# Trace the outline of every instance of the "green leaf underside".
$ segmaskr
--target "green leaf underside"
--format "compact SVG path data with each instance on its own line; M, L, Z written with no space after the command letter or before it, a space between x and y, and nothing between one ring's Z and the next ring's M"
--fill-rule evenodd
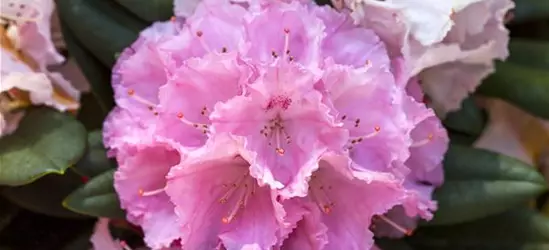
M445 175L445 182L443 186L435 190L434 198L438 203L438 209L433 220L425 223L425 225L447 225L471 221L504 212L509 209L525 203L547 190L547 186L543 177L531 166L512 158L485 150L471 148L459 145L451 145L444 161Z
M499 98L509 102L522 109L540 118L549 119L549 90L549 71L526 67L521 65L509 62L497 63L496 72L487 78L478 89L478 93L486 96Z
M81 187L69 195L63 202L63 206L78 213L99 217L118 218L125 218L125 213L120 207L118 197L114 189L113 182L114 181L113 176L115 170L114 169L105 172L97 176Z
M448 113L443 123L448 128L459 133L471 136L476 137L480 136L485 126L487 119L485 112L475 104L472 95L462 102L460 110Z
M96 176L108 170L116 168L116 163L112 160L107 157L106 150L103 145L102 140L102 131L93 131L88 134L88 145L86 153L74 167L74 170L80 174L85 176L92 177Z
M513 38L510 40L509 47L510 55L507 60L510 62L523 66L535 68L541 70L549 71L549 42L545 41L539 41L528 39Z
M416 249L428 250L435 249L462 250L471 249L485 250L489 249L500 250L520 250L549 249L549 218L543 216L535 211L525 208L517 208L505 212L501 214L490 216L476 221L448 226L425 227L418 230L415 233L408 241Z
M513 17L512 21L515 23L518 23L549 18L549 1L543 0L514 0L516 6L513 10Z
M139 32L147 26L147 23L141 21L116 3L111 1L81 0L58 0L58 8L61 19L70 29L79 42L105 65L110 69L114 64L116 59L115 54L120 52L134 42L138 36Z
M48 108L35 108L28 111L25 117L20 124L16 132L0 139L0 185L16 186L30 183L43 176L49 174L63 174L67 168L79 160L84 153L86 145L86 132L84 127L73 117L68 114L60 113Z
M172 15L173 17L173 0L150 0L146 1L136 0L115 0L120 4L143 20L149 22L162 21L169 20Z

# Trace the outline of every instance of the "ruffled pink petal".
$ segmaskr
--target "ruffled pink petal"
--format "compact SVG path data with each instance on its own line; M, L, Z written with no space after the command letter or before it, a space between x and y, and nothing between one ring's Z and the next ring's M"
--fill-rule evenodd
M241 146L230 138L222 136L213 138L203 147L190 153L187 159L170 171L168 183L166 190L176 207L176 212L179 217L184 235L182 239L182 246L191 249L212 249L223 246L227 249L269 249L277 243L277 238L285 214L276 200L273 192L266 186L260 188L254 178L249 175L249 163L240 156Z
M137 118L148 120L152 119L157 114L158 98L158 92L160 87L167 83L169 70L173 69L173 65L167 54L158 49L157 45L162 42L169 39L175 35L175 23L171 22L164 23L156 23L140 33L140 37L129 47L124 50L120 55L116 64L113 69L112 82L115 93L116 102L119 107L130 110Z
M292 64L285 65L283 61L281 66L268 67L265 74L249 87L250 95L236 97L224 103L219 103L211 116L215 132L226 132L246 138L246 148L255 153L251 170L251 175L274 188L285 188L280 192L284 196L288 197L297 196L305 196L307 188L306 179L317 167L318 158L327 150L331 149L340 151L346 139L346 132L334 123L327 107L321 103L321 94L313 89L314 77L311 73Z
M223 102L242 93L244 86L249 83L252 72L250 68L238 61L236 53L223 53L221 54L210 54L202 58L189 59L183 66L176 71L167 84L160 88L160 106L159 113L161 119L156 130L156 134L168 136L185 146L202 146L210 133L210 123L209 116L217 102Z
M443 127L439 119L433 114L432 116L418 124L416 128L412 131L411 135L414 142L410 150L410 158L404 163L412 169L411 175L418 181L424 181L432 184L433 185L441 185L443 181L442 176L432 175L429 173L441 168L442 161L445 153L448 148L449 139L446 131Z
M297 226L285 241L283 241L282 250L291 250L295 249L306 250L314 250L323 249L328 243L328 238L327 233L328 229L325 225L321 223L321 218L322 214L320 210L315 207L311 207L308 212L297 224Z
M403 112L399 99L404 93L389 83L394 82L394 76L388 72L381 72L364 68L353 69L348 67L334 66L327 70L322 80L334 109L337 113L336 118L344 124L344 128L348 129L350 133L350 138L347 144L350 156L354 163L355 168L366 171L375 170L375 171L392 172L393 162L404 162L408 157L408 147L411 143L404 133L409 125Z
M245 51L247 47L246 41L242 39L245 35L244 24L244 18L247 14L246 9L239 5L233 4L226 0L221 1L211 0L207 0L200 3L196 8L194 14L186 19L185 24L180 30L178 35L169 41L163 43L158 47L165 52L169 52L177 66L180 66L183 61L192 57L200 57L212 52L232 52L236 51L241 52Z
M143 140L138 144L130 144L123 145L116 150L116 157L119 167L114 176L115 180L114 186L120 198L122 208L126 210L130 221L142 227L146 235L145 240L148 246L155 248L169 247L173 241L179 238L181 234L178 228L177 218L174 212L174 206L169 199L164 190L166 183L166 175L171 168L179 163L182 157L180 152L175 149L170 141L155 140Z
M270 5L275 7L267 8L251 15L246 27L247 34L250 45L249 51L245 54L252 59L264 63L271 63L277 58L299 62L303 65L312 69L317 67L320 60L320 50L321 42L325 35L323 34L324 24L310 12L307 7L297 1L286 3L280 1L277 3L274 2Z
M373 233L368 229L372 219L375 215L380 215L385 213L394 206L402 203L405 197L405 190L396 182L380 181L375 177L369 178L373 181L367 182L355 178L346 170L346 166L340 164L341 160L333 160L327 159L321 161L319 170L311 177L309 194L310 202L316 205L322 213L320 223L324 224L327 228L328 243L323 249L368 249L373 246Z
M94 230L94 232L91 237L90 240L93 246L93 250L123 250L123 249L119 241L113 239L110 232L109 227L109 218L100 218L96 223Z

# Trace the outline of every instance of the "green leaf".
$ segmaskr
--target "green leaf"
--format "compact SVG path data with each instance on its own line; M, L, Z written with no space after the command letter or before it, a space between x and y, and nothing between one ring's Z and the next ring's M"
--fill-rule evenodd
M102 140L102 131L93 131L88 134L88 145L87 150L85 154L81 159L75 166L75 171L82 175L90 177L94 177L108 170L116 168L116 163L112 160L108 158L106 154L106 150L103 145Z
M8 226L14 216L17 214L19 209L14 205L8 201L0 197L0 232L7 226Z
M88 218L72 212L66 209L62 206L62 202L65 197L82 184L80 177L69 170L65 175L49 175L39 179L31 184L3 189L1 193L6 199L15 204L30 211L56 217L75 218Z
M512 158L485 150L456 145L452 145L449 149L444 161L445 184L434 192L434 199L438 201L438 209L433 220L425 225L445 225L471 221L491 215L501 213L509 209L525 203L547 190L544 178L531 166Z
M516 6L513 11L513 16L512 23L518 23L549 18L549 1L543 0L514 0Z
M509 62L497 63L496 72L487 78L478 89L478 93L488 96L500 98L509 102L536 116L547 119L549 119L549 90L549 71L536 69L522 66Z
M132 16L132 14L114 2L110 1L84 0L58 0L57 5L62 22L67 25L78 41L105 65L110 68L115 64L115 54L120 52L134 42L138 36L139 32L147 26L147 24Z
M120 207L119 201L113 185L113 176L115 169L103 173L92 179L82 187L76 190L72 193L63 201L63 205L67 208L78 213L99 217L118 218L125 218L125 213Z
M132 12L142 19L149 22L162 21L170 19L171 16L173 16L173 0L150 0L146 1L136 0L116 0L119 4L125 7Z
M536 250L549 249L549 218L543 216L532 210L525 208L521 208L508 211L502 214L492 216L472 222L449 226L425 227L416 231L412 237L407 240L415 249L429 250L433 249L460 250L472 249L485 250Z
M461 108L460 110L448 113L443 123L448 128L461 134L472 136L476 138L481 134L485 126L487 121L487 117L485 113L481 108L476 105L472 95L462 102Z
M61 22L62 33L69 53L75 60L90 84L92 93L100 106L104 118L114 106L113 91L111 85L111 70L105 66L87 50L83 46L74 36L70 31L65 23Z
M473 136L457 132L450 129L448 129L448 135L451 143L456 144L469 146L473 144L477 139L478 136Z
M402 239L396 239L380 238L376 238L375 241L375 245L379 247L380 249L385 250L413 250L413 249L407 242Z
M73 117L68 114L58 112L48 108L36 108L28 111L15 133L7 136L0 139L0 185L16 186L30 183L43 176L49 174L63 174L67 168L78 161L84 153L86 145L86 132L84 127Z
M543 41L537 41L528 39L512 38L509 44L510 55L507 60L510 62L515 63L520 65L539 69L549 71L549 42Z

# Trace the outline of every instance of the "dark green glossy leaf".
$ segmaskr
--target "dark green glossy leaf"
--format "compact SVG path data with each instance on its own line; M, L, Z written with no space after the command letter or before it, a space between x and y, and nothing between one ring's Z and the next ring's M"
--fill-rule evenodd
M115 170L110 170L97 176L81 187L73 192L64 200L63 205L67 208L78 213L90 215L98 217L119 218L125 218L125 213L120 207L119 201L113 185L113 175Z
M67 168L78 161L84 153L86 145L86 133L85 129L75 118L68 114L58 112L48 108L36 108L28 111L25 117L20 124L16 132L0 139L0 185L18 186L30 183L43 176L49 174L63 174Z
M88 134L88 145L87 150L85 154L81 159L75 166L75 171L84 176L93 177L105 172L105 171L116 168L116 163L111 159L107 158L106 151L103 145L102 140L102 131L93 131Z
M514 0L516 6L513 11L514 15L512 21L515 23L519 23L528 21L539 20L549 18L549 1L543 0Z
M492 216L472 222L459 224L450 226L442 226L421 228L407 241L417 249L428 250L442 249L453 250L518 250L542 250L549 249L549 218L543 216L532 210L525 208L521 208L508 211L502 214Z
M79 42L105 65L110 68L115 64L115 55L135 41L140 31L145 28L147 24L134 17L123 8L114 2L110 1L84 0L58 0L57 5L62 22L67 25Z
M542 118L549 119L549 90L549 71L536 69L522 66L509 62L497 63L496 72L485 80L478 89L478 93L488 96L500 98L513 104L534 115Z
M90 84L92 93L100 106L103 115L99 119L103 120L114 105L113 91L111 85L111 70L105 66L87 50L83 46L74 36L63 21L61 25L64 39L68 50L70 54L76 61L85 76ZM86 106L86 103L82 104Z
M63 175L48 175L28 185L7 188L2 190L1 195L11 202L21 207L34 212L56 217L77 218L87 218L82 215L74 213L66 209L62 206L62 202L65 197L82 184L80 177L71 171L69 171Z
M119 4L125 7L139 17L144 20L150 22L169 20L172 15L173 17L173 0L150 0L146 1L136 0L116 0Z
M453 131L459 132L459 133L472 136L477 137L481 134L486 124L487 118L485 112L481 108L476 105L472 96L471 96L462 102L461 109L453 112L448 113L444 121L443 122L445 126Z
M549 71L549 42L545 41L538 41L527 39L512 38L509 44L510 55L507 61L518 64L522 66L526 66L542 70Z
M426 225L445 225L471 221L495 214L501 213L509 209L525 203L547 190L545 180L533 167L512 158L485 150L456 145L452 145L449 150L444 161L445 175L445 184L434 192L434 197L438 202L439 207L433 220Z
M413 249L407 242L402 239L396 239L380 238L376 238L375 241L376 246L383 250L413 250Z

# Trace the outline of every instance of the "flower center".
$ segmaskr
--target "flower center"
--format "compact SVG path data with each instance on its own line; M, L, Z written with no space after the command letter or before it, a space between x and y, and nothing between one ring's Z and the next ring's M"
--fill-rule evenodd
M245 209L248 201L251 196L255 195L256 191L257 185L252 177L247 173L246 173L241 176L235 181L230 183L223 184L223 187L226 191L222 197L218 199L219 204L228 206L228 211L227 215L222 218L221 221L226 224L232 222L241 210Z
M283 144L289 145L291 142L291 136L286 132L283 121L279 115L274 118L269 120L267 124L259 132L264 135L268 142L269 147L275 145L275 152L281 156L285 154L285 149L283 148Z

